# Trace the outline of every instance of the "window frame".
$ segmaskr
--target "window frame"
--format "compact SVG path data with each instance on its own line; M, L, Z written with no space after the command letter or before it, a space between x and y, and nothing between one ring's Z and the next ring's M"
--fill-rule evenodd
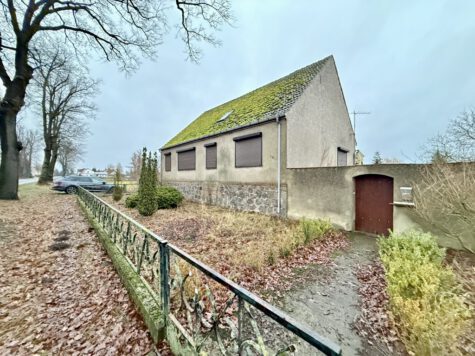
M234 161L235 163L235 168L250 168L263 167L263 147L262 136L262 132L257 132L255 133L247 134L242 136L234 137L233 140L235 143L235 151L234 149L235 157ZM255 138L259 138L258 137L260 138L260 160L259 164L250 166L248 165L238 165L237 162L237 143Z
M208 170L212 170L217 169L218 162L217 155L217 142L213 142L205 144L204 143L205 151L205 168ZM208 164L208 148L212 148L210 147L215 147L216 151L215 152L216 156L215 165L214 167L209 167Z
M336 161L337 167L344 167L349 166L348 161L348 156L349 150L343 147L338 146L337 149L337 163ZM341 165L340 166L338 157L340 152L345 153L346 160L345 165Z
M177 155L177 170L180 171L192 171L196 170L196 147L191 147L193 148L188 148L176 151ZM180 169L180 159L179 161L180 153L190 152L188 151L194 151L194 164L193 168L187 169Z
M172 153L170 152L166 152L168 153L164 153L164 158L165 162L164 169L165 167L165 172L171 172L172 168L172 162L171 157ZM167 157L169 160L169 167L167 167Z

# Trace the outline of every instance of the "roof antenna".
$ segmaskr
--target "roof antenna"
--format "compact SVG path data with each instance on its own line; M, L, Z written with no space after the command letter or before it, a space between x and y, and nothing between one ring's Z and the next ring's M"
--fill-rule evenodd
M354 110L351 114L353 115L353 127L355 139L355 149L357 145L356 134L356 116L359 115L369 115L372 113L370 112L358 112Z

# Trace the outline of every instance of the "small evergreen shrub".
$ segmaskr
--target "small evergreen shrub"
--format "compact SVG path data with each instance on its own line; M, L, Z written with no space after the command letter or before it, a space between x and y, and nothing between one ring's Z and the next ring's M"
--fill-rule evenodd
M137 207L140 214L144 216L150 216L154 214L157 209L157 205L156 200L154 194L147 194L143 196L142 195L138 201Z
M465 303L465 298L451 268L443 265L445 250L438 246L434 237L430 234L417 231L411 231L401 234L391 233L389 237L379 239L379 253L384 266L391 308L394 321L400 331L402 339L408 351L417 355L439 355L457 353L456 347L457 339L466 332L471 312Z
M119 164L115 171L114 180L113 196L113 200L117 202L121 200L122 199L125 188L124 186L120 184L122 180L122 176L120 167Z
M124 188L123 186L114 186L112 194L114 202L115 200L116 202L121 200L123 196Z
M184 198L181 192L176 189L172 187L161 186L157 190L156 196L157 208L160 209L166 209L175 208L179 206L182 202Z
M137 193L126 198L125 202L125 206L128 208L136 208L138 204L139 197Z
M157 158L156 153L153 159L150 151L148 157L146 148L143 149L142 166L139 182L138 201L137 206L138 210L141 215L148 216L152 215L157 209L157 197L156 199L158 181L157 170Z
M323 237L326 233L330 232L333 228L330 220L326 219L315 219L317 220L302 219L300 224L303 237L303 244L307 244L315 240Z

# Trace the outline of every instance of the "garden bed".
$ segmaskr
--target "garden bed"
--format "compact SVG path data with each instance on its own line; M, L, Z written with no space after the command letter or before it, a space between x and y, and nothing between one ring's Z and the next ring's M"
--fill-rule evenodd
M126 208L123 200L116 204L110 197L105 197L106 201L125 213L173 244L181 248L227 277L247 288L271 299L290 288L292 284L298 281L296 269L312 264L327 264L331 262L333 252L348 245L346 233L333 230L314 240L304 242L302 235L302 227L299 221L274 217L256 213L242 212L185 201L181 206L175 209L159 210L151 217L143 217L134 209Z

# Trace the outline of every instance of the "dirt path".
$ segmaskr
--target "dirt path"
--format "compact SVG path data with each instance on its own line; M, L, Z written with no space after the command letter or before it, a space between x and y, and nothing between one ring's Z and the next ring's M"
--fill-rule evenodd
M152 343L144 324L138 316L110 262L79 210L75 197L50 192L45 188L27 186L20 188L23 192L22 201L0 201L0 355L69 354L88 354L103 355L126 354L142 355L151 350Z
M386 353L369 345L357 334L352 325L360 313L358 291L359 283L354 273L359 265L369 264L376 256L377 247L375 238L362 235L354 234L351 238L350 246L334 258L334 266L317 265L305 271L305 283L290 291L282 301L282 307L294 317L303 322L322 335L342 346L344 355L380 355Z

